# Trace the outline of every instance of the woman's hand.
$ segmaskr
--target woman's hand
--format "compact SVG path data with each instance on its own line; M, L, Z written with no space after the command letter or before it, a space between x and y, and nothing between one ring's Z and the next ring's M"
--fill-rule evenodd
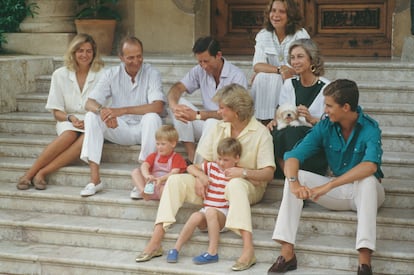
M72 115L70 115L70 120L73 126L79 129L84 129L84 122L83 120L79 120L76 116Z
M301 116L305 118L307 122L312 124L313 118L310 113L308 108L307 107L303 105L299 105L297 108L297 109L299 116Z
M280 68L280 74L283 79L283 80L293 77L295 75L295 71L291 68L289 66L283 65Z
M277 120L275 119L271 120L266 126L270 131L274 131L273 130L277 125Z
M208 178L206 175L201 175L203 176L195 177L195 190L196 194L204 199L206 198L208 187L209 183Z

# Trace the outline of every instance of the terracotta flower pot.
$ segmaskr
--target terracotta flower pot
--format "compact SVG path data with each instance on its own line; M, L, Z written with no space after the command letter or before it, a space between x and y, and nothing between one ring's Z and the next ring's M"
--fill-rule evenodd
M114 36L116 25L117 20L107 19L103 20L99 19L76 19L75 22L77 33L86 33L92 36L97 43L99 52L103 55L110 55L112 51Z

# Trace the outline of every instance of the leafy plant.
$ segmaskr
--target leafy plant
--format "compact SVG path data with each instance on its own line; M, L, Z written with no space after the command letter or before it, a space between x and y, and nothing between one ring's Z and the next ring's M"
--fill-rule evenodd
M4 33L20 31L19 26L22 21L28 16L34 17L35 14L39 14L35 11L40 7L35 3L28 3L24 0L1 0L0 3L0 48L2 43L7 43L5 36L4 38Z
M119 21L121 18L120 14L113 8L117 4L118 0L78 0L78 3L81 9L81 10L76 16L77 19L115 19Z

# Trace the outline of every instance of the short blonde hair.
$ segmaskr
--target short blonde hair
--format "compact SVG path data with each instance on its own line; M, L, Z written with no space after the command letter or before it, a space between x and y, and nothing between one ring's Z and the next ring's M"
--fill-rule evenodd
M177 130L171 125L163 125L156 131L155 136L156 140L166 140L170 142L178 142L179 137L178 134Z
M235 138L229 137L228 138L224 138L218 143L217 150L217 154L220 156L230 156L235 157L239 156L240 158L242 151L242 147L241 143Z
M247 90L242 86L238 84L233 83L226 86L219 90L213 98L215 102L223 104L232 110L236 113L240 121L244 121L249 120L253 117L254 113L254 103L252 98Z
M79 68L75 57L76 51L80 48L82 44L87 43L91 44L93 51L93 58L91 64L91 70L95 72L99 71L104 65L104 63L100 57L98 50L97 45L92 36L82 33L76 35L71 41L67 50L64 56L64 63L67 68L72 71L76 72Z

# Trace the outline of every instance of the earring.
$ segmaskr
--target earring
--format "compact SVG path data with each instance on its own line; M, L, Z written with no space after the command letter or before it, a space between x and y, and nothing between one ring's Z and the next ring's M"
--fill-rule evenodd
M316 70L316 66L312 64L310 67L312 73L314 73Z

